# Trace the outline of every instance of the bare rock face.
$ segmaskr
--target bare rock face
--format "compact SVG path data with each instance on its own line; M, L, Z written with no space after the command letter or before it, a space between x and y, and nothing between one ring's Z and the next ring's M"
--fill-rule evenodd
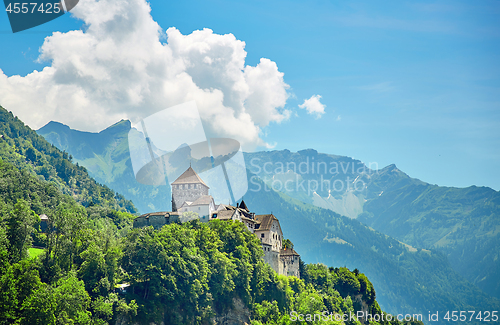
M250 325L250 310L248 309L240 298L233 298L233 308L226 313L221 315L217 315L211 320L210 325ZM140 325L137 323L131 323L129 318L125 315L118 315L114 325ZM152 323L149 325L167 325L162 321L159 323Z
M367 315L369 311L369 307L367 303L363 299L362 294L357 294L359 295L355 295L353 301L356 303L360 305L360 309L363 313L363 315ZM367 324L365 318L361 318L360 320L362 324Z
M246 325L250 324L250 311L239 298L233 298L233 308L224 315L217 315L214 320L214 325Z

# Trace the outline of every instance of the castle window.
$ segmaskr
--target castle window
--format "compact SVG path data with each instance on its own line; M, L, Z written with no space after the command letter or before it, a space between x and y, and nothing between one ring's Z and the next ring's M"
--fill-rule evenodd
M265 236L265 234L263 232L261 235L261 238L264 238Z

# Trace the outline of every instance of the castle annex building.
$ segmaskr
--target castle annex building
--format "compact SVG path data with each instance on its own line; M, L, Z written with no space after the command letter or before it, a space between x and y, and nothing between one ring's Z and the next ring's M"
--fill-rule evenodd
M153 226L160 229L163 225L178 221L183 212L196 212L202 222L206 222L217 219L238 221L244 223L248 230L260 240L264 254L264 259L278 274L283 275L300 277L299 267L300 255L292 248L282 248L283 234L279 221L273 214L257 215L251 212L244 201L234 206L222 204L216 205L212 196L209 195L209 188L190 166L185 172L172 183L172 212L156 212L144 214L134 220L134 227Z

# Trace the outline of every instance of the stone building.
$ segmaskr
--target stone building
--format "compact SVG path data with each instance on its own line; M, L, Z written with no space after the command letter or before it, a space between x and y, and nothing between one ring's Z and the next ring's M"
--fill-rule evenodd
M48 216L44 214L43 214L39 216L40 218L40 228L42 233L46 233L47 231L49 220Z
M151 213L147 213L140 216L134 219L133 226L135 228L140 228L149 226L153 226L155 229L159 229L164 225L173 223L179 221L179 212L153 212Z
M179 207L178 212L181 214L188 211L195 212L199 215L201 221L208 222L212 214L216 209L215 203L211 195L202 195L193 202L186 201Z
M279 261L280 259L279 269L278 273L288 276L293 276L300 277L299 265L300 263L300 255L292 248L285 248L280 251L280 255Z
M228 220L232 220L239 221L245 224L250 232L254 234L256 225L255 214L250 212L243 201L242 201L241 205L237 205L236 207L230 205L226 205L222 204L218 205L216 211L212 214L211 219Z
M192 203L196 201L200 197L209 195L209 188L192 168L191 166L171 184L172 188L172 211L176 213L180 207L186 202Z
M260 240L264 254L264 261L270 265L278 274L283 275L300 277L299 267L300 261L300 256L293 248L283 249L283 233L278 219L272 214L257 215L249 210L244 200L235 206L222 204L216 205L213 199L209 194L209 188L190 166L184 173L172 183L172 212L156 212L144 214L134 220L134 227L152 226L158 229L167 224L180 220L182 213L191 211L198 213L201 221L206 222L210 220L230 220L242 222L247 228L252 233Z

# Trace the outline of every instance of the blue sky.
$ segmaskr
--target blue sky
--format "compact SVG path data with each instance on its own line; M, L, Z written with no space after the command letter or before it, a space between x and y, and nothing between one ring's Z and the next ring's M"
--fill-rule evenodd
M380 167L394 163L407 174L433 184L462 187L476 185L500 189L500 40L500 1L192 1L150 1L151 15L163 30L174 27L184 36L207 27L219 35L232 33L237 40L245 42L246 66L257 66L263 57L274 62L287 85L288 100L280 112L289 111L290 117L261 123L253 116L259 129L259 138L278 149L296 150L314 148L321 152L349 156L366 162L377 162ZM82 28L82 21L67 15L27 31L11 34L5 12L0 17L0 67L7 78L18 74L23 77L35 70L51 66L55 61L36 62L45 37L56 31L65 32ZM298 107L314 95L320 95L325 112L319 117ZM6 107L0 95L0 104L17 114L16 107ZM162 33L161 42L167 42L167 37Z

